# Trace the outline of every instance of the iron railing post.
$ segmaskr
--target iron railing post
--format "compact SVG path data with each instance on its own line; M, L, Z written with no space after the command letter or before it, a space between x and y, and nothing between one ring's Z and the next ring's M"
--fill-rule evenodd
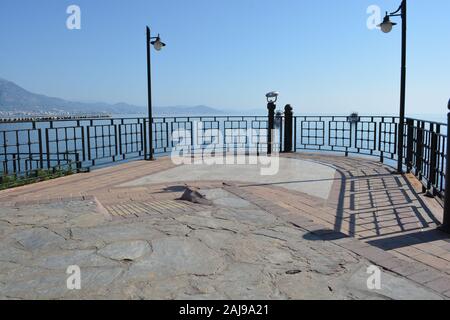
M424 125L422 121L419 121L417 125L417 129L416 154L416 177L420 180L418 181L422 182L423 176L423 137Z
M50 154L50 144L49 129L51 128L47 128L45 129L46 149L47 165L47 169L50 169L51 165Z
M293 151L293 152L297 152L297 117L293 117L294 134Z
M447 116L447 132L446 155L446 161L445 182L445 201L444 212L443 223L441 229L450 234L450 99L448 103L448 108L449 112Z
M40 127L38 130L38 140L39 156L39 160L40 166L39 164L40 169L43 169L44 165L43 151L42 130Z
M86 147L85 134L85 130L87 130L87 126L85 126L81 125L81 137L82 155L82 161L86 161Z
M273 144L273 134L275 122L275 114L276 104L273 102L269 102L267 106L268 110L268 121L267 144L268 142L267 150L267 154L270 155L272 154Z
M284 141L284 152L288 153L293 151L292 150L293 122L293 108L289 104L285 106L285 112Z
M410 119L407 119L407 148L406 159L407 173L411 173L411 172L413 165L412 163L413 159L413 154L414 134L414 120Z
M382 143L384 143L384 136L382 133L383 131L384 117L382 117L380 122L379 125L379 131L378 144L378 148L380 152L380 159L379 159L381 163L384 163L384 150L382 147Z
M17 174L17 162L16 164L17 159L17 155L15 154L12 155L13 163L13 172L16 176Z
M430 153L429 174L427 186L427 196L432 197L434 197L435 193L434 186L435 188L436 178L436 174L437 152L437 139L436 126L432 125L430 130L431 140Z
M148 155L147 146L147 138L148 140L147 133L147 122L145 118L143 120L143 146L144 156L144 160L147 160Z
M283 115L280 113L276 115L276 120L279 126L278 130L279 136L279 153L282 153L283 151L283 146L284 148L283 141Z
M80 173L82 168L82 163L81 165L80 157L78 153L75 153L76 169L76 173Z

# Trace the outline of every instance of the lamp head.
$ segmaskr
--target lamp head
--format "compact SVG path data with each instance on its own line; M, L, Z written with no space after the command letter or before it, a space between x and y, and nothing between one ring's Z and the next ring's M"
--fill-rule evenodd
M270 103L275 103L277 101L279 94L279 92L273 91L271 92L270 92L266 94L267 102Z
M157 36L156 40L152 41L151 43L154 47L156 51L160 51L162 48L166 46L166 44L161 41L159 34L158 33L158 38Z
M392 31L393 27L394 26L398 24L396 23L395 23L390 20L390 17L387 12L386 15L384 18L382 23L378 25L384 33L389 33Z

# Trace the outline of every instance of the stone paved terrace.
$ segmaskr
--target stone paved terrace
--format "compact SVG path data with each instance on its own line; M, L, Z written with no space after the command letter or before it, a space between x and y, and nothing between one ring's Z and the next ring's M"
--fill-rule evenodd
M371 159L318 154L290 154L280 158L280 172L275 176L261 177L258 166L176 166L166 157L153 162L139 161L0 192L0 299L74 299L78 298L113 299L358 299L450 299L450 241L447 235L436 230L443 210L436 200L425 197L418 182L413 176L391 175L391 168ZM70 265L79 265L82 271L82 290L70 291L66 288L66 268ZM186 185L198 187L211 204L198 204L179 200ZM367 288L367 267L374 264L382 268L382 289L373 291Z

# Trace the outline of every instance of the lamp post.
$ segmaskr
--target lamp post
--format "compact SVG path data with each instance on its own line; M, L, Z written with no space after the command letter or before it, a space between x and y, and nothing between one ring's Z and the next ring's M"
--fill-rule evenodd
M147 54L147 68L148 90L148 110L149 132L148 136L149 142L149 155L148 159L146 153L145 155L146 160L154 160L153 149L153 130L152 123L153 125L152 104L151 78L151 46L153 45L156 51L160 51L166 44L162 42L158 33L158 37L151 37L151 32L149 27L147 25L146 30Z
M267 154L271 156L273 147L272 148L273 140L273 134L275 122L275 116L276 102L280 93L274 91L266 94L266 98L268 103L267 107L268 109L268 123L267 144L268 142L267 150Z
M401 82L400 105L400 118L399 122L398 139L398 161L397 172L402 175L403 171L403 147L404 137L405 115L406 87L406 60L407 16L407 0L402 0L400 7L394 12L390 13L386 12L386 15L383 21L379 26L381 28L382 32L387 33L391 32L396 23L390 21L390 18L398 16L402 18L402 46L401 69Z
M447 137L446 154L447 152L446 160L445 183L445 199L444 212L443 223L440 229L450 234L450 99L448 105L447 128Z

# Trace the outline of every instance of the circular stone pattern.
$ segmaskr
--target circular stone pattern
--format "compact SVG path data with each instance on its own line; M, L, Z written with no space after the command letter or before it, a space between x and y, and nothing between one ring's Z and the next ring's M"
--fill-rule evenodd
M177 183L181 181L237 181L262 184L275 184L279 187L283 187L292 190L301 192L327 200L334 181L336 170L328 166L316 162L280 157L274 157L271 163L271 167L273 171L274 175L263 175L262 170L266 166L246 164L238 165L210 165L204 164L186 165L182 165L146 176L136 180L120 185L123 187L132 187L144 185L165 183Z

